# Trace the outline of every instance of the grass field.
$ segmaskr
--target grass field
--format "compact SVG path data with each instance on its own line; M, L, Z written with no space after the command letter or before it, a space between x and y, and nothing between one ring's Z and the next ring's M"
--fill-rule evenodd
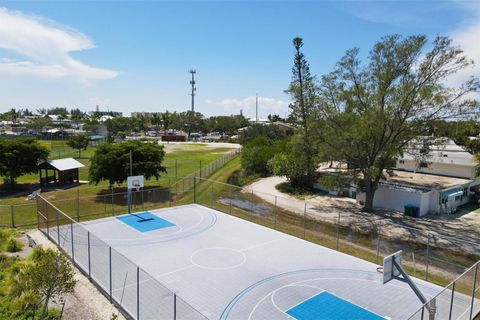
M186 176L199 173L200 168L203 176L209 175L214 172L235 155L231 152L235 149L227 148L218 148L194 145L187 145L181 149L166 154L164 164L167 168L167 172L158 180L145 181L145 187L139 192L134 192L133 201L135 211L139 206L152 208L160 206L169 201L170 195L168 187ZM63 211L73 217L85 219L91 219L96 216L114 215L127 212L127 201L125 185L111 189L106 181L96 186L86 185L76 186L63 190L42 191L42 196L53 202ZM5 198L0 201L0 226L32 226L36 224L36 201L27 200L24 195L12 198Z
M200 169L200 168L208 165L233 149L227 148L218 148L208 147L204 144L186 144L172 152L166 153L163 164L167 169L167 173L161 175L160 181L146 181L146 185L164 185L169 184ZM86 166L80 169L80 180L88 181L88 172L90 164L90 157L94 154L95 147L90 147L86 150L82 150L81 158L77 158L79 152L66 146L66 141L55 141L39 140L39 143L45 146L51 150L50 158L55 159L59 155L62 157L73 157ZM73 187L63 191L62 196L69 198L77 196L77 189L80 189L81 196L91 196L108 187L108 181L103 181L97 186L93 186L88 183ZM30 174L19 177L17 181L19 190L38 188L39 174ZM28 204L24 195L13 198L4 198L0 199L0 205L7 205Z

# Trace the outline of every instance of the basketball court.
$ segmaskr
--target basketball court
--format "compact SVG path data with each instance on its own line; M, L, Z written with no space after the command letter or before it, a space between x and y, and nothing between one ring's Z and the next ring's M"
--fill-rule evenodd
M377 271L377 265L300 239L196 204L182 206L101 219L82 223L91 234L105 242L204 315L210 319L296 319L300 320L323 319L407 319L421 307L421 303L407 283L395 279L383 285L383 274ZM128 294L135 295L133 272L123 268L122 262L117 258L112 263L117 278L111 280L113 296L128 299ZM149 296L148 292L139 291L142 312L141 319L158 319L157 306L171 305L160 296ZM413 279L428 300L443 288L421 280ZM468 315L454 312L451 319L467 319ZM437 319L445 319L439 313L450 311L437 307ZM76 238L76 246L86 245L86 240ZM465 306L472 302L465 296ZM92 249L92 255L103 254ZM437 306L442 305L443 301L436 301ZM76 256L76 260L83 261L82 257ZM69 232L61 236L69 237ZM104 276L96 272L96 277ZM104 284L109 281L97 281Z

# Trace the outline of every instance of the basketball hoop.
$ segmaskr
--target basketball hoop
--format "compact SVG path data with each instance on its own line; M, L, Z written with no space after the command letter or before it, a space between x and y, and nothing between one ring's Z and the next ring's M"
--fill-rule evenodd
M129 176L127 179L127 188L130 189L136 189L137 191L141 188L144 187L144 177L142 176Z

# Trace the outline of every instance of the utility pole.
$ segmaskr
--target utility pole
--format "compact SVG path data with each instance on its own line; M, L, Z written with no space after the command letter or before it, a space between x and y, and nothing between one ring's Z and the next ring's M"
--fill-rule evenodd
M129 154L130 162L130 176L133 176L133 166L132 155L132 151L131 149Z
M259 122L258 121L258 92L256 95L256 112L255 123Z
M191 88L191 111L194 112L194 98L196 89L195 85L196 83L194 77L196 73L196 70L192 69L188 72L191 73L191 82L190 80Z

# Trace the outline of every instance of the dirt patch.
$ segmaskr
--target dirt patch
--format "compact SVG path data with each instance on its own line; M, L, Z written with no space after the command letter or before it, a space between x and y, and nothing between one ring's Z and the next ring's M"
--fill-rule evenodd
M277 196L277 204L290 212L303 213L305 209L308 215L315 219L336 223L339 215L341 225L348 225L369 221L381 226L383 232L392 238L401 239L413 232L425 235L422 239L415 239L411 241L426 242L426 234L431 233L439 241L438 245L448 246L453 244L470 253L478 254L478 249L480 245L480 210L466 214L430 216L419 218L406 217L400 212L385 210L376 210L374 214L362 212L361 207L354 199L325 195L321 195L309 198L305 207L305 201L279 191L274 187L278 184L286 181L286 177L269 177L258 180L242 189L247 192L254 191L255 195L272 204L276 201L272 196ZM468 243L460 243L460 241L468 241Z

